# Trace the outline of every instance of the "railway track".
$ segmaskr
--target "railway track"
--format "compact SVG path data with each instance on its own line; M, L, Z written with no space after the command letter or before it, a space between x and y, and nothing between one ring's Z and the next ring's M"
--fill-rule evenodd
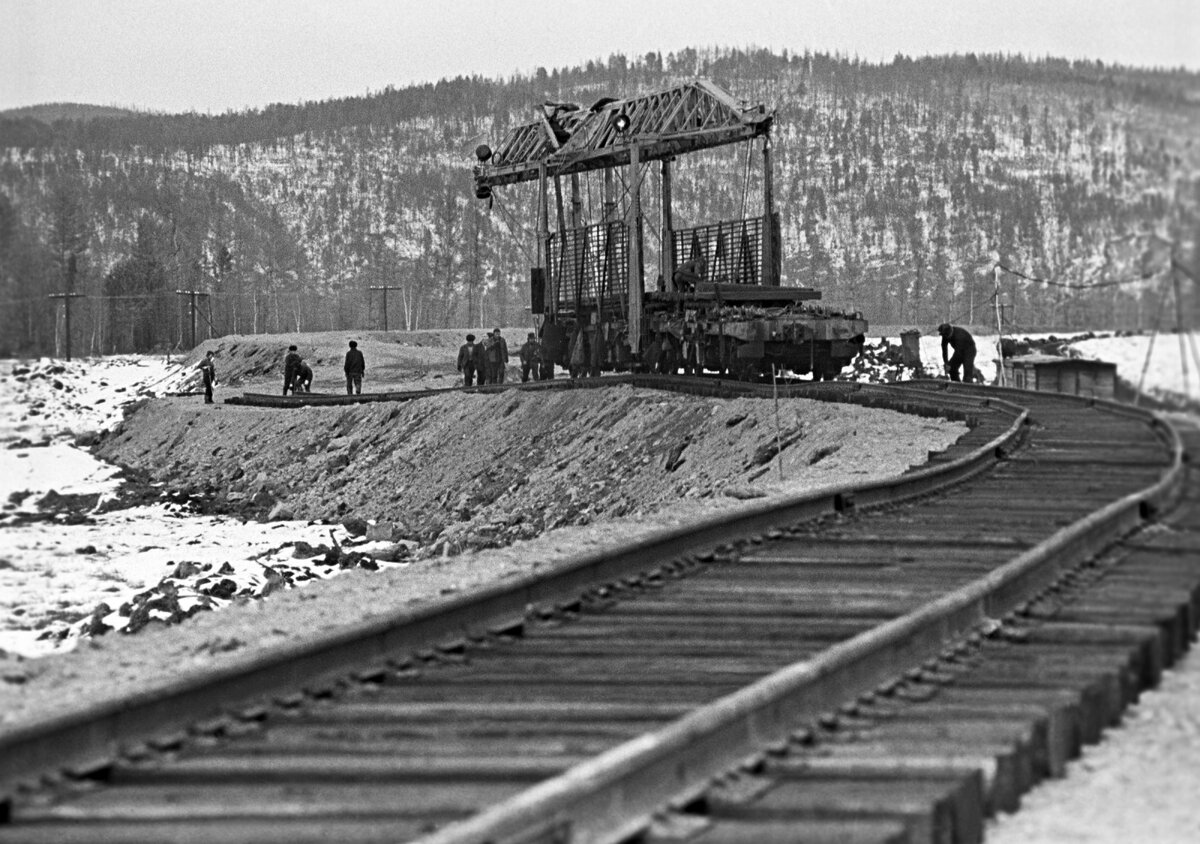
M480 590L438 611L374 621L316 646L286 650L188 683L0 738L5 801L0 841L479 841L979 841L986 813L1014 807L1023 791L1064 764L1187 647L1200 607L1200 574L1191 563L1200 547L1197 487L1177 432L1145 414L1065 397L993 389L889 388L827 383L782 392L965 418L971 432L928 466L888 482L819 492L579 560L546 576ZM728 394L764 392L753 385L627 378L635 383ZM42 783L16 784L49 770Z

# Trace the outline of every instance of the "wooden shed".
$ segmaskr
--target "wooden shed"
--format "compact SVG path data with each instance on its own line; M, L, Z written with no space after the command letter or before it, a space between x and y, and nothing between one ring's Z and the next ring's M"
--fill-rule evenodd
M1112 400L1115 396L1116 365L1108 362L1037 354L1007 358L1003 364L1007 384L1016 388L1047 392L1053 392Z

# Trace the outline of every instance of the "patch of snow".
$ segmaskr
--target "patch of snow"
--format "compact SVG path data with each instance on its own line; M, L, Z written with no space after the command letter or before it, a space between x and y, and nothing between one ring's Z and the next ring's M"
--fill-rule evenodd
M0 527L15 514L37 512L35 501L50 491L84 495L113 493L120 485L118 468L97 460L88 453L66 442L58 442L42 447L10 448L0 453L0 499L14 505L11 510L6 508L0 516ZM2 553L4 536L0 536L0 553Z
M287 576L288 584L339 573L339 567L323 565L321 559L293 560L293 542L302 541L315 545L330 544L330 527L299 522L256 523L225 517L182 514L175 505L157 504L95 515L89 524L38 523L5 528L0 539L0 587L0 649L28 656L40 656L75 646L82 629L79 623L103 603L112 609L101 616L105 626L121 631L129 622L129 614L122 616L116 611L146 589L162 591L165 581L171 581L183 600L208 595L215 610L236 597L258 596L268 579L268 567ZM216 585L225 578L233 584L213 595L202 587ZM183 563L194 563L194 573L176 574ZM338 528L338 539L344 543L349 537ZM185 612L193 604L181 600ZM209 583L196 584L207 576Z
M119 468L100 460L70 440L81 433L109 430L122 420L126 406L141 399L189 390L197 379L195 371L157 357L131 355L75 361L0 361L0 442L8 443L0 456L0 650L33 657L72 648L94 615L103 627L119 630L131 625L131 609L178 595L178 605L185 613L200 602L212 610L238 598L258 597L281 583L290 586L340 573L347 564L327 564L322 555L308 560L292 559L294 543L305 542L325 550L331 542L349 546L354 542L340 527L336 536L328 526L298 522L257 523L228 517L190 515L176 504L162 503L100 513L121 485ZM89 497L73 511L50 518L38 505L46 495ZM371 554L386 550L390 543L371 543ZM149 616L165 620L163 611L152 610ZM349 563L363 564L363 557L353 556ZM95 612L103 604L110 612Z
M1142 374L1145 370L1145 391L1200 398L1200 332L1185 333L1163 333L1155 336L1144 334L1079 341L1071 346L1083 358L1116 363L1119 377L1136 387L1142 380Z

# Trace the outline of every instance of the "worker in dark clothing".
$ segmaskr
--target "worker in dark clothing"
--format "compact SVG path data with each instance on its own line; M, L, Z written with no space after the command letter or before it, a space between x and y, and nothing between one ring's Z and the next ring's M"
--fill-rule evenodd
M540 375L539 368L540 349L535 333L529 333L526 341L519 350L519 355L521 366L521 383L529 382L532 373L533 380L539 380Z
M672 338L669 332L662 332L661 349L658 361L659 373L666 375L673 375L677 374L678 364L676 348Z
M480 383L483 383L482 356L480 347L475 344L475 335L467 334L465 343L460 348L457 361L457 370L463 374L465 386L469 387L473 385L477 372L480 377Z
M313 376L313 372L310 366L305 362L301 360L297 371L294 392L299 392L310 393Z
M349 349L345 356L344 371L346 378L346 389L347 395L357 394L361 395L362 378L365 371L365 361L362 352L358 350L356 341L350 340Z
M937 328L941 338L941 347L944 367L952 382L960 381L959 372L962 368L962 382L971 383L975 380L975 367L976 347L972 335L964 328L944 323ZM948 348L953 348L954 354L948 358Z
M679 292L690 292L695 290L697 284L703 281L706 268L706 260L701 256L697 256L683 263L676 268L672 277L674 289Z
M299 368L301 362L301 358L297 350L297 346L291 344L284 359L284 376L283 395L287 395L290 389L294 393L294 384Z
M217 383L216 380L214 358L214 352L210 350L196 367L201 371L205 393L205 403L213 403L213 386Z
M489 372L489 383L503 384L505 379L505 372L509 357L506 339L502 336L500 328L495 328L492 334L493 338L488 357Z
M494 369L492 359L492 349L494 342L493 332L488 332L479 344L479 349L478 353L483 364L478 369L478 384L482 385L494 382Z

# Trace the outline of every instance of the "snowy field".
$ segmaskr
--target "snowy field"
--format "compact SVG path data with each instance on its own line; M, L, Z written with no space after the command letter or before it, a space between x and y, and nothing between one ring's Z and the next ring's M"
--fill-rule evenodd
M118 469L99 460L77 444L121 422L124 407L133 402L186 389L194 374L159 358L126 356L84 361L0 361L0 553L0 649L32 658L73 647L86 630L121 630L150 619L175 622L200 609L217 609L233 600L264 596L281 584L296 585L344 570L323 557L295 559L297 542L315 547L356 543L342 528L297 521L264 523L189 513L186 503L165 500L104 512L122 485ZM382 543L357 542L355 549L366 554Z

